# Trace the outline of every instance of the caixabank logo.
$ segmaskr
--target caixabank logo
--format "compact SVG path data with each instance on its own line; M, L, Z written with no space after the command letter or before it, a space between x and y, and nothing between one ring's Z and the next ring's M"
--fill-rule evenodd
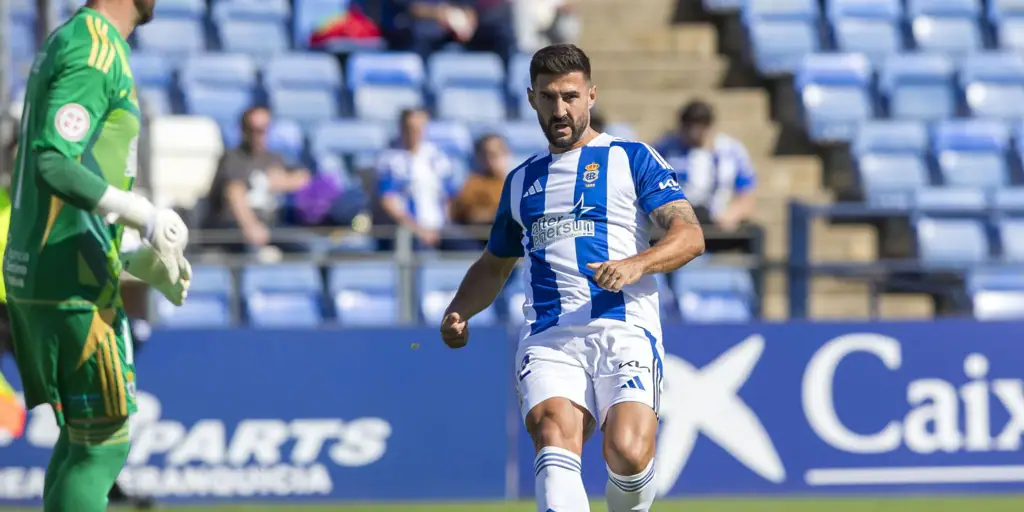
M335 468L371 466L385 455L393 428L385 419L370 417L349 419L333 418L264 419L246 418L235 421L211 418L188 422L164 416L161 403L157 396L140 390L138 394L139 412L131 420L132 446L126 466L118 480L129 492L158 497L211 498L331 496L335 489ZM0 500L29 500L41 498L47 457L59 434L50 408L38 407L31 413L24 438L13 442L9 439L0 440L0 454L7 447L22 454L21 460L35 462L28 465L0 467Z
M952 334L923 324L919 331L835 333L813 340L814 334L791 329L748 335L695 366L683 355L669 353L665 360L665 383L657 457L657 485L662 494L733 492L773 493L875 490L947 487L951 489L1024 490L1024 372L1024 344L980 334L974 339L951 339ZM789 335L773 341L771 335Z

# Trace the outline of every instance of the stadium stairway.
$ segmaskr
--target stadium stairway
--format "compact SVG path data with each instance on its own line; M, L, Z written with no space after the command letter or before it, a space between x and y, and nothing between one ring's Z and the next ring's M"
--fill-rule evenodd
M582 31L580 44L592 58L594 80L599 86L598 108L612 122L632 123L642 141L655 141L674 126L678 109L687 101L698 97L715 105L720 129L746 144L760 179L757 220L766 230L766 255L770 260L785 261L788 246L787 207L790 198L812 203L831 203L833 195L822 183L822 160L812 155L776 156L774 152L781 128L772 119L771 102L767 91L753 83L750 87L722 87L730 67L730 58L719 49L721 38L712 22L671 23L676 16L676 0L590 0L582 11ZM820 221L812 227L812 256L815 261L871 261L878 258L878 239L874 227L857 225L832 225ZM869 289L867 284L830 278L816 278L811 286L810 315L817 319L861 319L869 315ZM882 294L878 309L883 318L930 318L934 309L930 298L924 295ZM788 318L788 302L784 275L774 272L768 276L763 301L763 317L774 320Z

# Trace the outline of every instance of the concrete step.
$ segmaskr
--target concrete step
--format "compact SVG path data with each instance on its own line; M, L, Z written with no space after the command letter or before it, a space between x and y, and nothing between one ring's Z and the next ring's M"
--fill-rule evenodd
M853 225L829 225L822 220L812 222L811 255L812 262L869 262L877 260L878 256L877 231L873 226Z
M585 24L578 45L588 53L596 68L607 56L622 59L660 55L678 57L713 57L717 52L717 36L714 26L710 24L664 25L653 27L640 24L629 24L625 20L611 38L609 33L601 29L603 22L597 21L589 28Z
M645 30L650 32L665 31L671 27L671 21L675 3L667 0L589 0L584 2L582 8L578 10L582 27L581 42L601 36L611 38L618 38L621 34L638 33Z
M720 85L729 65L727 58L714 55L697 59L657 55L630 56L625 54L603 54L593 60L593 79L600 92L605 88L610 89L630 90L635 94L643 92L658 94L667 89L712 89Z
M869 290L869 286L865 283L850 279L846 279L829 276L819 276L811 279L811 294L866 294ZM787 275L783 272L772 272L767 275L765 279L765 293L770 295L775 294L787 294L788 289L787 282Z
M781 156L768 159L753 158L753 163L758 174L759 185L763 190L762 195L775 194L781 197L799 198L805 195L813 196L823 193L821 162L816 156Z
M858 294L842 293L812 294L809 301L809 318L817 320L845 320L864 319L869 317L869 311L867 293Z
M628 122L638 126L649 120L657 120L669 127L674 124L675 114L681 106L695 99L703 99L712 105L720 119L743 117L748 123L764 124L769 118L769 99L765 91L756 89L702 90L697 89L664 91L657 94L640 95L628 89L599 89L597 103L598 107L609 119L613 119L617 122Z
M789 298L787 294L783 293L772 293L770 294L765 294L762 303L762 319L770 321L780 321L788 319L788 302Z
M809 299L809 317L816 320L863 320L871 318L868 292L845 292L825 293L815 290ZM924 320L934 318L934 307L931 298L926 295L882 294L879 298L879 318L889 320ZM776 291L766 294L762 304L762 316L765 320L776 321L788 319L789 296L785 293Z

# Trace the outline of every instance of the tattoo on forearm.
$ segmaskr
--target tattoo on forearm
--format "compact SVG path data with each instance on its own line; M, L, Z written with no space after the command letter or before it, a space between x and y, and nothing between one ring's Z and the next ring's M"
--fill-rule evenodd
M685 200L679 200L663 205L652 212L652 217L656 224L663 229L668 229L674 220L679 220L687 224L698 225L700 224L695 212L689 202Z

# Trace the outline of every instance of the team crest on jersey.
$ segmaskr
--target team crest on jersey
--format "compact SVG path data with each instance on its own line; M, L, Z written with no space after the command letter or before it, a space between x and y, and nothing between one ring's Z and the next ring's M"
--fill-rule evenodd
M599 179L600 171L600 164L596 163L591 163L584 167L585 171L583 175L583 179L586 187L595 187L595 182Z
M61 107L55 115L54 120L56 130L61 137L70 142L80 142L87 134L91 124L91 120L88 111L82 106L76 103L70 103Z

